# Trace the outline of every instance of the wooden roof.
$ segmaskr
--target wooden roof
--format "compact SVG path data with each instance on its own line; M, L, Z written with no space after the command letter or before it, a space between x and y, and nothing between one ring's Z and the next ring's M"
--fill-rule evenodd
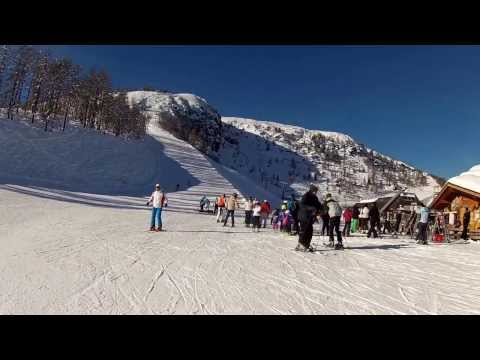
M433 201L431 207L432 209L441 210L450 205L453 200L458 196L464 196L480 202L480 193L475 192L473 191L447 182L439 193Z
M375 203L376 203L381 213L388 211L392 209L397 209L401 205L404 207L412 204L413 203L424 206L424 205L418 198L414 193L407 193L402 191L395 194L391 194L387 196L380 197L376 199L372 199L373 201L366 203L361 203L359 202L354 205L361 207Z

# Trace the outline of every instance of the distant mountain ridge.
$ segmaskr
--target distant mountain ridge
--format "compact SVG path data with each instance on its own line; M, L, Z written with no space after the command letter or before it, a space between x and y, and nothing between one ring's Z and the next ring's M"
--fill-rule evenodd
M299 193L304 192L310 182L316 183L322 193L331 193L341 201L350 203L366 197L371 197L395 190L404 189L415 192L420 199L430 197L439 186L442 180L402 161L393 159L355 141L351 136L336 132L306 129L301 127L273 122L222 116L204 99L195 95L140 91L126 93L129 100L136 103L143 102L146 113L162 127L181 139L185 140L215 160L251 178L267 190L281 196L286 196L293 191Z

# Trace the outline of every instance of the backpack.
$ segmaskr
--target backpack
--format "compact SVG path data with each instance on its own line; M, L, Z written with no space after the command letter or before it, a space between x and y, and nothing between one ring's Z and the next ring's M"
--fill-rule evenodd
M342 212L342 209L338 203L339 202L334 201L330 201L328 204L328 209L329 207L328 213L330 217L339 216L341 216Z
M220 197L218 202L218 206L220 207L224 207L225 205L225 199L224 197Z
M285 214L282 220L282 224L285 226L288 226L290 223L290 219L289 215L287 215Z

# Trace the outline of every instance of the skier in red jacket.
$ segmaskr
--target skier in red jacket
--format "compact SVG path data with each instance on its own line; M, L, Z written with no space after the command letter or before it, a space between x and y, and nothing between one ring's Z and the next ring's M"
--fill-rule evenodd
M343 231L343 236L347 237L350 236L350 230L353 213L351 209L347 207L344 211L343 214L343 218L345 223Z
M266 200L265 199L261 205L261 217L264 229L266 226L267 220L269 215L271 211L271 208L269 202Z

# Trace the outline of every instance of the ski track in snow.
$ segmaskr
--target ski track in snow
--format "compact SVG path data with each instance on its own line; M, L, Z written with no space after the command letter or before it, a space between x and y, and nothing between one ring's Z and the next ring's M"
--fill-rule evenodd
M362 236L347 238L345 251L336 251L322 247L325 238L314 236L313 245L319 244L317 253L307 254L295 252L296 238L273 232L269 227L256 234L242 225L241 210L236 218L236 228L216 223L214 216L196 212L201 195L215 196L221 193L239 192L203 155L190 146L159 129L150 129L151 135L163 144L166 156L180 163L181 167L199 181L187 190L169 194L169 206L163 213L165 232L153 233L145 231L149 226L150 210L144 206L145 198L72 193L57 194L56 199L34 196L18 190L27 190L48 194L50 190L45 188L40 190L12 184L0 184L0 313L7 314L330 314L480 314L480 247L476 244L461 244L418 246L409 238L368 239ZM113 206L101 207L68 201L80 195L89 197L91 202L102 202ZM127 204L121 208L115 207L117 203Z

